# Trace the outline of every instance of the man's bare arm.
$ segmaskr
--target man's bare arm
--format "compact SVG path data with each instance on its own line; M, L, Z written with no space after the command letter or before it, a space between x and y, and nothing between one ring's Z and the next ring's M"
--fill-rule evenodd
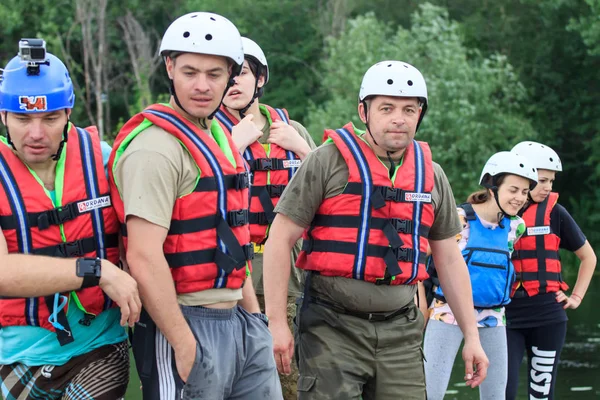
M17 297L38 297L45 296L60 292L67 292L81 289L83 278L76 276L76 258L62 258L20 254L9 254L7 244L4 236L0 230L0 296ZM121 326L129 323L130 327L138 320L141 309L141 304L136 283L134 279L115 265L106 260L102 260L100 287L108 296L121 307Z
M239 305L243 307L247 311L251 313L259 313L261 312L259 303L258 302L252 282L251 275L246 280L243 288L242 289L242 294L243 298L239 301Z
M182 313L178 303L174 284L170 269L164 255L163 245L169 230L139 217L129 216L127 220L128 242L127 259L132 276L137 280L144 308L175 351L176 362L178 371L182 379L186 380L194 361L196 350L196 340Z

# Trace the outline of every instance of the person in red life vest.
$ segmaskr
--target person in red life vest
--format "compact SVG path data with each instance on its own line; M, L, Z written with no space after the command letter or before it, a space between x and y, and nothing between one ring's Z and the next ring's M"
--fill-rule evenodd
M510 301L511 288L515 275L511 257L514 246L525 231L525 223L517 214L526 202L528 193L537 184L537 171L526 158L505 150L491 156L484 166L479 183L485 188L469 196L466 203L459 205L458 210L464 228L456 239L469 270L474 306L474 314L482 345L490 362L487 379L480 385L480 399L502 399L505 393L507 378L507 352L505 318L505 307ZM425 367L428 400L441 400L445 396L456 355L463 339L452 308L447 303L444 294L445 289L443 285L436 287L424 339Z
M242 398L246 399L281 398L281 388L272 353L272 342L265 315L261 313L250 279L253 251L249 227L249 178L244 161L230 136L214 118L223 98L242 68L244 56L239 31L229 20L217 14L197 12L178 17L165 31L160 49L171 84L169 103L152 105L129 120L117 135L109 163L114 205L120 220L126 223L126 251L132 274L138 282L144 309L133 334L133 351L145 398L166 400L206 398L217 399Z
M506 390L506 399L517 399L519 373L524 354L528 356L528 392L530 398L553 399L561 350L565 341L567 325L566 309L575 309L581 304L593 276L597 260L594 251L581 230L567 210L558 203L558 193L552 192L556 173L562 171L561 161L557 153L548 146L536 142L526 141L516 145L511 151L528 158L538 170L538 185L530 194L530 202L520 213L525 221L527 228L524 235L514 248L513 261L517 277L512 289L512 301L506 308L508 355L508 382ZM569 296L564 292L570 288L562 277L559 249L564 249L575 253L580 262L577 280Z
M235 79L235 84L230 88L216 117L227 130L232 133L233 139L249 166L252 177L250 212L250 228L251 240L255 245L255 257L252 262L253 269L252 280L262 310L264 310L262 267L264 243L267 239L269 226L272 222L275 215L273 211L284 189L305 157L316 145L307 130L299 123L290 119L286 110L273 108L258 101L264 93L264 87L269 82L270 76L266 57L259 45L250 39L242 37L245 58L241 73ZM299 269L293 268L301 248L301 240L292 249L290 268L292 272L288 287L289 322L292 323L296 298L302 294L302 275ZM297 370L290 378L281 376L282 380L295 379L289 385L282 381L284 388L296 386ZM293 396L291 392L288 397Z
M88 398L112 400L125 396L129 378L129 357L125 324L132 326L139 316L141 305L135 280L119 268L119 222L110 201L108 180L104 172L100 140L95 127L78 128L69 120L75 99L72 82L65 65L54 55L47 53L43 39L21 39L19 54L7 63L0 80L0 114L7 135L0 138L0 377L4 399L33 399ZM97 376L103 376L102 384L98 383Z
M280 372L289 373L291 356L295 353L299 364L298 399L358 398L381 399L425 399L425 384L421 346L423 319L414 302L418 282L426 278L425 261L428 242L438 265L440 279L447 289L446 295L455 312L466 339L463 355L466 364L465 379L469 386L478 386L486 376L488 361L481 346L472 309L471 289L464 260L456 245L455 237L461 229L451 188L441 167L433 162L428 144L413 139L427 109L427 89L423 76L415 67L400 61L382 61L371 67L364 75L359 94L358 114L368 131L360 131L350 123L340 129L325 131L325 143L310 153L288 185L275 210L276 216L265 248L264 267L266 309L274 342L275 358ZM286 308L289 254L292 246L302 235L304 248L295 265L306 272L304 296L297 318L296 346L286 322Z

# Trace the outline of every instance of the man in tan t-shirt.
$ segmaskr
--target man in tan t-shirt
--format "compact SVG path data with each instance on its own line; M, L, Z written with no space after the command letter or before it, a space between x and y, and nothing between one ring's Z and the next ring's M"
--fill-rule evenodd
M304 300L299 314L295 348L300 372L298 383L299 399L351 398L376 399L424 399L426 395L421 347L423 320L413 301L416 291L416 279L402 278L413 261L401 252L394 253L398 260L399 274L390 274L389 260L381 261L373 253L365 257L365 270L372 271L383 265L384 273L372 280L348 279L354 276L352 262L340 264L338 259L349 253L331 248L311 249L312 236L327 218L331 227L363 230L355 225L364 211L356 217L342 213L352 196L370 199L372 209L402 209L401 202L430 203L433 210L433 222L427 232L418 229L419 249L427 247L422 238L428 238L437 265L441 263L440 278L452 291L450 298L465 338L463 357L466 363L465 381L474 388L485 378L488 361L481 347L473 315L468 272L453 237L461 230L451 188L440 165L429 162L433 172L433 187L430 193L414 189L417 200L394 197L400 191L393 186L417 174L414 164L404 159L407 149L416 154L414 136L427 108L427 94L425 82L420 72L407 63L386 60L371 67L364 76L360 92L359 116L367 127L367 133L359 132L350 124L343 127L347 135L357 135L347 145L367 152L367 162L361 163L342 153L338 143L328 140L309 155L286 189L275 210L277 215L272 225L264 256L264 272L266 308L274 341L275 357L279 371L288 372L294 348L293 339L285 321L285 283L289 275L285 270L291 245L310 227L298 265L322 272L307 272ZM368 196L363 192L349 191L349 164L354 161L370 174L383 174L392 181L383 204L376 207L373 192ZM365 234L369 248L389 250L392 242L373 225ZM403 228L396 224L397 236L407 238L407 226L419 227L425 219L406 220L396 217L386 221L404 223ZM356 243L333 237L321 238L320 243L332 243L359 250L360 237L354 236ZM411 246L400 248L420 260L419 253ZM348 273L337 275L329 264L348 269ZM309 263L315 253L327 255L318 259L319 265ZM423 262L416 261L421 276L425 276ZM341 214L322 215L339 208ZM338 229L340 235L348 232Z
M213 117L234 76L239 73L243 59L241 39L236 27L224 17L210 13L199 12L185 15L175 20L167 30L161 43L161 51L171 83L171 97L168 104L153 105L127 122L117 136L110 165L118 197L113 197L117 212L127 227L127 257L133 275L139 283L144 310L134 331L133 351L146 400L205 399L282 399L281 388L272 353L272 340L268 330L266 317L261 312L250 279L252 251L248 226L248 176L243 161L232 140Z

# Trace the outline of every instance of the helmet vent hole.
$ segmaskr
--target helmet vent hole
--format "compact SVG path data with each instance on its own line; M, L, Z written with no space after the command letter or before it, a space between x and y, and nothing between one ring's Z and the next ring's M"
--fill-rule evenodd
M393 80L392 79L388 79L387 82L390 86L391 85L393 84Z
M534 169L533 167L532 170L535 174L536 170L535 167Z
M407 83L410 87L411 86L413 85L413 81L412 80L408 80Z
M191 18L195 18L199 15L196 14L194 15L192 15Z
M524 165L523 164L519 164L521 168L524 168Z
M551 157L548 159L552 162L553 162L553 158Z
M206 40L209 41L213 39L211 38L213 38L211 34L207 34L205 37Z
M190 36L190 32L187 31L183 33L183 37L186 38L188 38Z
M388 67L392 67L392 64L388 64L387 68Z
M217 20L213 17L210 17L210 20L215 21Z

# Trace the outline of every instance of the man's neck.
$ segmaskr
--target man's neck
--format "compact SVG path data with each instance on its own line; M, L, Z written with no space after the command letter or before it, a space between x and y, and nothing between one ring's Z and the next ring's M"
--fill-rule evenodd
M29 167L40 179L43 183L45 188L51 191L55 190L56 166L58 162L50 158L45 163L28 164L17 154L21 161Z
M212 123L212 119L195 117L191 115L184 110L180 107L176 103L172 95L169 103L174 110L197 127L205 132L205 133L210 134L210 128Z

